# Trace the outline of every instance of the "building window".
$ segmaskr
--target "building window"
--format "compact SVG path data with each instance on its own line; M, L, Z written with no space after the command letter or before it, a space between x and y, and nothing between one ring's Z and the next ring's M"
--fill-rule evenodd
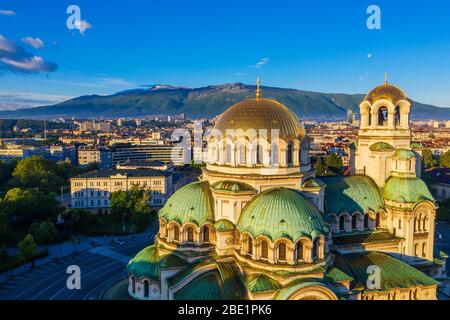
M287 149L287 165L290 166L293 164L293 147L292 143L289 143Z
M247 242L247 254L251 256L253 253L253 241L251 237L249 235Z
M369 216L370 215L366 214L364 216L364 229L369 229Z
M205 243L209 243L210 240L209 237L210 234L209 229L206 225L203 229L203 242Z
M194 241L194 229L192 227L188 227L186 231L187 233L187 243L193 243Z
M355 213L352 217L352 230L357 230L357 223L358 215L356 214Z
M174 225L172 229L173 235L172 234L173 241L178 242L179 242L179 235L180 231L178 225Z
M385 107L381 107L378 112L378 126L387 126L388 118L388 109Z
M313 259L317 259L319 257L320 243L320 239L318 238L316 238L313 243L312 253Z
M343 215L341 215L339 219L339 230L343 232L344 230L345 232L345 216Z
M304 254L304 247L302 242L300 240L296 245L296 253L297 261L299 262L305 259Z
M261 258L267 260L268 258L268 242L266 240L262 240L261 243Z
M282 242L278 245L278 260L281 262L286 262L286 244Z
M264 156L263 153L264 151L262 146L258 144L257 146L256 159L256 163L257 165L261 165L263 164L263 160Z
M144 280L144 297L147 298L149 297L149 282L148 280Z

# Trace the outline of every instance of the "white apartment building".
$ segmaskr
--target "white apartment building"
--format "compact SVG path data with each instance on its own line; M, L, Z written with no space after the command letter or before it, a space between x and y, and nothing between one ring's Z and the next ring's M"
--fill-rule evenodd
M148 169L127 170L125 169L102 169L104 170L94 171L78 176L71 179L71 207L74 209L84 209L96 212L110 212L110 197L112 193L119 191L128 191L134 188L143 188L149 191L151 196L151 201L150 205L153 207L160 207L164 205L168 198L173 192L172 173Z

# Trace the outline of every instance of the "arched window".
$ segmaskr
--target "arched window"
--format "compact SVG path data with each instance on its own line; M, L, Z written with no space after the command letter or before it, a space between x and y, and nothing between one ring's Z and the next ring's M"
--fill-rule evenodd
M228 143L227 142L225 149L226 155L225 159L225 163L226 163L230 164L232 161L232 145Z
M220 151L218 147L216 146L213 151L214 153L214 159L215 157L214 162L218 163L219 161L220 163Z
M381 224L381 213L377 213L379 214L376 214L376 228L379 228Z
M246 147L244 143L242 143L239 148L239 163L243 165L245 165L247 160L246 153Z
M194 231L193 227L189 227L186 229L187 237L187 243L193 243L194 241Z
M345 231L345 216L343 215L342 214L339 218L339 230L341 231Z
M352 230L357 230L357 223L358 215L356 214L355 213L352 217Z
M304 246L302 242L300 240L296 245L296 255L297 261L301 261L305 259L304 254Z
M131 279L132 285L132 293L135 293L136 291L136 281L134 277L134 275Z
M388 109L385 107L381 107L378 111L378 126L387 126L388 118Z
M278 245L278 260L282 262L285 262L286 260L286 244L282 242Z
M203 242L205 243L209 243L210 239L209 235L210 237L209 227L205 226L203 228Z
M180 232L179 227L178 225L174 225L172 229L172 234L173 232L172 237L173 241L174 241L178 242L179 240L179 236Z
M253 241L251 237L248 237L247 244L247 254L251 256L253 253Z
M268 242L266 240L262 240L261 243L261 258L264 259L268 259Z
M423 228L422 228L424 232L427 232L428 230L428 218L426 215L423 219Z
M320 243L320 239L318 238L316 238L313 243L312 254L313 259L317 259L319 257Z
M400 108L398 105L395 109L394 121L395 127L400 126Z
M278 166L279 164L279 147L278 142L272 144L271 157L271 162L272 166Z
M364 216L364 229L369 229L369 216L370 215L366 214Z
M415 251L415 256L419 256L420 252L419 254L419 244L416 243L414 247L415 248L414 253Z
M144 280L144 297L147 298L149 297L149 282L148 280Z
M256 156L257 160L256 158L257 165L262 165L263 163L264 155L263 153L264 151L262 146L258 144L257 147L257 152Z
M426 255L426 251L427 247L426 243L423 243L422 246L422 257L424 257L425 259Z
M293 147L292 143L289 143L287 147L287 165L290 166L293 164Z

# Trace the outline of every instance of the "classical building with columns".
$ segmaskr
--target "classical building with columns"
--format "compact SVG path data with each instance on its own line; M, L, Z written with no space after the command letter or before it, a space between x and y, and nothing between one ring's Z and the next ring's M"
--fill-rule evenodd
M199 181L188 185L173 194L159 213L160 226L154 244L137 254L128 264L130 296L142 300L165 299L198 300L205 299L276 299L371 300L375 299L404 300L436 299L439 280L445 278L446 254L434 250L435 201L419 175L420 151L411 144L409 117L412 104L403 91L387 82L371 91L361 103L361 125L359 137L351 156L352 176L317 178L309 158L310 141L301 123L292 111L275 100L263 98L258 84L256 99L244 100L230 107L218 120L208 142L208 160Z

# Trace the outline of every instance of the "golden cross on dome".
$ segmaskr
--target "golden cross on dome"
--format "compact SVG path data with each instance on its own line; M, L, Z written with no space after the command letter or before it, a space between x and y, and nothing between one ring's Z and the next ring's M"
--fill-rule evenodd
M257 82L256 97L257 100L261 98L261 91L260 86L261 82L259 78L257 78Z
M385 72L384 79L384 84L387 85L388 83L388 74L389 73Z

